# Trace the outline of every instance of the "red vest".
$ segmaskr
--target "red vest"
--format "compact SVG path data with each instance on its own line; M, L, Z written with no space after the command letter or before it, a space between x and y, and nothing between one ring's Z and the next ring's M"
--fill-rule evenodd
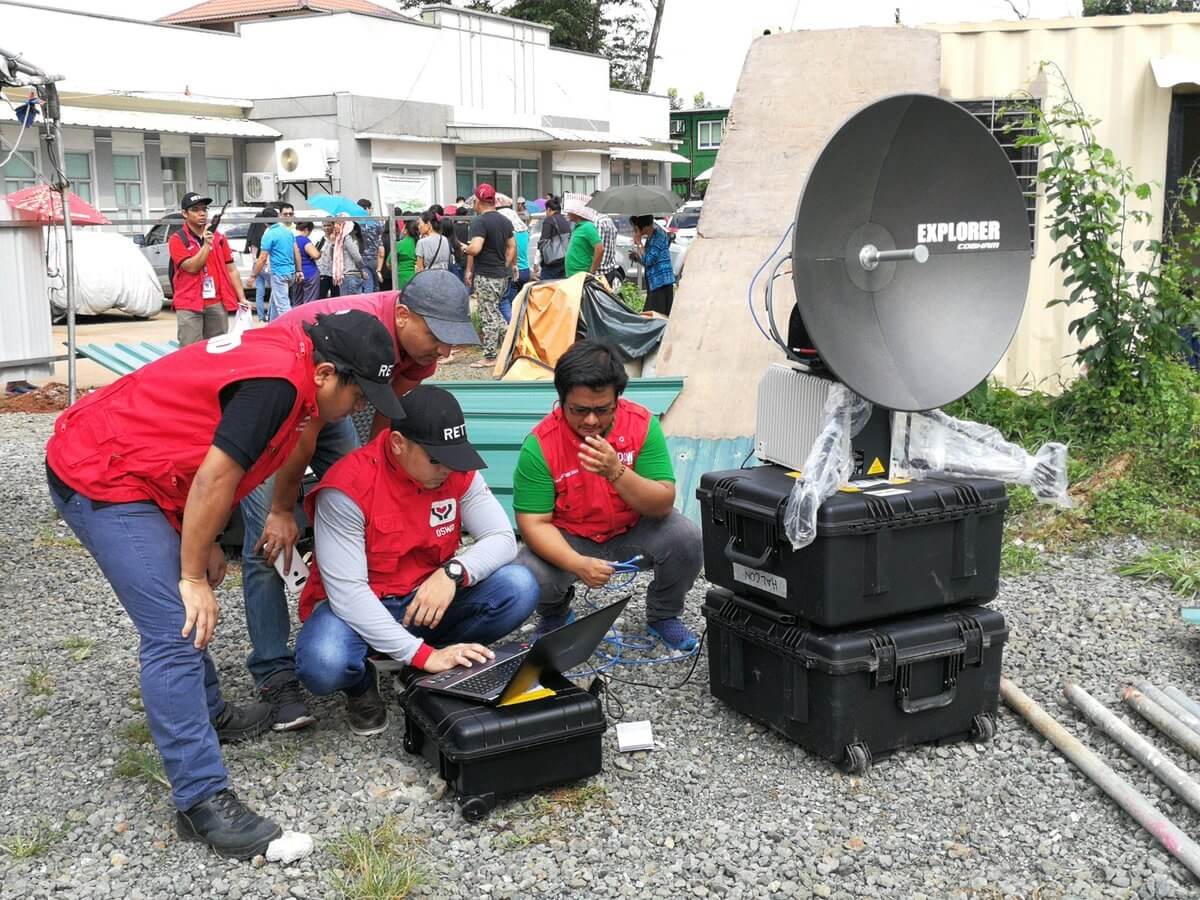
M195 273L189 273L182 269L181 263L202 250L202 241L185 225L168 240L168 252L172 261L173 306L177 310L202 311L206 306L220 303L227 312L234 312L237 308L237 295L226 269L227 263L233 260L231 250L224 235L214 231L213 241L205 267ZM215 297L210 300L203 299L203 280L207 275L214 279Z
M232 382L258 378L284 378L297 389L297 400L284 424L240 481L234 497L235 505L281 466L297 444L309 417L316 414L311 341L306 337L299 340L284 330L254 329L237 338L226 335L185 347L141 368L79 401L59 416L46 450L49 466L70 487L92 500L107 502L153 501L178 531L193 478L210 447L222 414L219 395Z
M304 498L309 521L315 521L316 498L323 489L334 488L349 496L363 513L365 521L365 544L370 588L380 597L406 595L417 589L431 573L451 559L461 542L461 500L475 476L475 472L452 472L443 485L435 490L424 489L397 464L388 446L391 431L385 430L368 444L341 459L326 474L318 486ZM299 604L299 619L306 620L317 603L328 597L320 575L318 546Z
M640 515L629 506L603 476L584 470L579 463L578 453L583 442L567 424L560 408L556 409L533 429L555 485L555 504L552 521L555 526L572 534L598 542L604 542L631 529L640 519ZM651 414L646 408L625 399L619 399L612 427L605 437L617 452L622 463L632 469L647 436Z

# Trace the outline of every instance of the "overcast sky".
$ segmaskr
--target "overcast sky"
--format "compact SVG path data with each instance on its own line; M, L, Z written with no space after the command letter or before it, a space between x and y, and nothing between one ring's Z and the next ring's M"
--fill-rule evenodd
M888 26L894 24L897 7L903 24L916 25L928 22L954 22L1017 18L1017 11L1029 17L1054 18L1078 14L1083 0L667 0L660 36L652 90L664 94L670 86L677 88L689 106L695 92L704 91L707 100L723 107L731 102L743 61L752 40L767 28L794 29L837 28L869 25ZM90 11L150 20L191 5L187 0L47 0L42 5ZM382 5L392 6L391 0L374 0ZM650 5L653 0L626 0Z

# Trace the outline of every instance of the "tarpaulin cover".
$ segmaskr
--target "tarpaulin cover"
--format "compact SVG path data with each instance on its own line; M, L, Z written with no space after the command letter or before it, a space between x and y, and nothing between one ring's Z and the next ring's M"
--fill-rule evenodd
M73 233L76 312L82 315L100 315L116 308L137 317L152 317L163 310L164 298L159 281L150 262L137 246L125 235L113 232L94 232L82 230ZM65 257L62 240L50 244L48 265L51 270L65 273ZM65 285L60 277L50 288L50 302L55 311L62 313L67 305Z
M529 283L514 300L512 318L494 370L495 375L506 380L549 380L559 359L580 336L612 342L629 360L641 359L657 347L667 324L667 319L643 316L633 311L618 297L608 291L603 280L584 272L567 279Z

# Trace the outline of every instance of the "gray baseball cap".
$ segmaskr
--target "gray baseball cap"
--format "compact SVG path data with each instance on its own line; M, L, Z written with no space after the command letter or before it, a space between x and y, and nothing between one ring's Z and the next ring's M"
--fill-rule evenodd
M414 276L402 291L400 302L412 312L422 317L438 340L451 345L481 344L470 317L469 291L459 278L446 269L421 271Z

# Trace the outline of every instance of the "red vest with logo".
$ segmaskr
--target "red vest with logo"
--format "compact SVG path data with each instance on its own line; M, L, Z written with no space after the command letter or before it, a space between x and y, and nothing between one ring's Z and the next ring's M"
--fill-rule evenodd
M194 475L209 450L222 414L220 392L233 382L262 378L284 378L296 388L297 399L287 418L258 459L239 481L234 498L235 505L281 466L297 444L308 419L317 413L311 341L305 336L299 339L283 330L255 329L239 337L221 336L182 348L86 397L60 415L47 448L47 462L63 482L91 500L106 502L153 501L178 531Z
M337 462L304 501L309 520L314 522L317 495L330 487L347 495L362 511L365 521L365 544L370 588L380 597L406 595L417 589L428 576L451 559L461 542L461 500L475 476L475 472L452 472L442 486L432 490L422 487L397 463L388 446L391 432L386 429L368 444ZM320 575L318 546L310 575L299 600L299 619L306 620L317 603L328 597Z
M632 509L604 477L581 468L578 455L583 442L566 421L559 406L533 429L554 482L556 502L551 520L555 526L572 534L598 542L604 542L631 529L640 519L640 514ZM632 469L648 433L651 414L646 408L625 399L619 399L612 426L604 437L614 449L623 464Z

